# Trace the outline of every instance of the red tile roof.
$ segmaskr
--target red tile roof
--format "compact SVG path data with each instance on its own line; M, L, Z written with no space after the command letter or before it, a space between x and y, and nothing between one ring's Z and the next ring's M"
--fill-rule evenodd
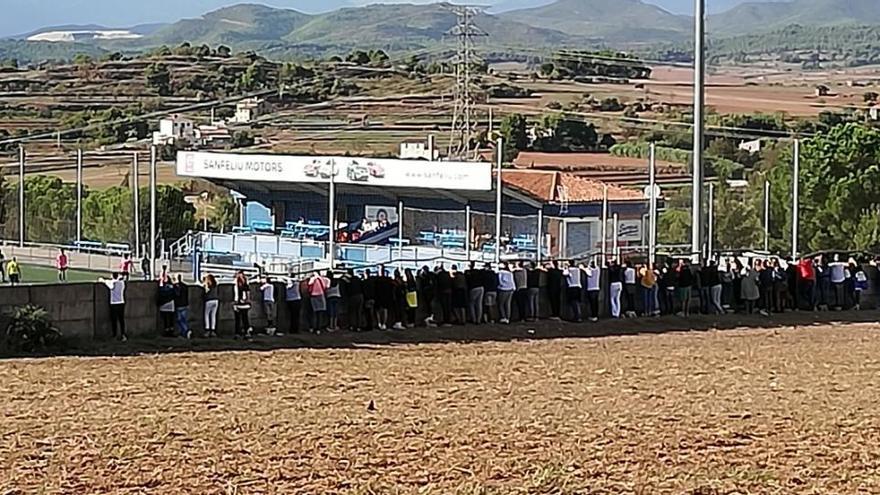
M571 171L583 171L587 170L606 171L616 170L621 171L648 171L648 160L641 158L622 157L603 153L553 153L531 152L520 152L513 163L517 168L548 169ZM657 159L656 163L658 171L687 173L687 165Z
M602 201L604 186L608 186L608 197L610 201L645 201L644 194L639 190L629 189L558 171L527 170L507 169L502 172L502 179L505 186L518 190L544 202L591 202Z

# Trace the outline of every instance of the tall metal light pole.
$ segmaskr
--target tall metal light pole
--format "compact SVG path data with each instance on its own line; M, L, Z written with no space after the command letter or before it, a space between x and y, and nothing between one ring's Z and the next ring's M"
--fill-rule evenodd
M133 169L132 174L133 180L132 184L133 190L133 206L134 212L133 216L134 226L134 252L135 258L140 258L141 254L140 237L140 209L139 186L139 156L136 151L133 155L133 160L132 165Z
M711 260L714 249L714 225L715 221L714 198L714 183L710 183L709 186L708 211L708 222L707 245L707 258Z
M501 253L501 248L500 244L501 240L502 220L502 189L503 185L502 176L503 150L503 139L498 137L496 146L497 172L496 183L496 205L495 228L495 264L500 263Z
M794 166L792 182L793 184L793 195L792 199L793 203L792 210L792 259L797 259L798 253L799 218L799 183L800 161L800 143L798 139L794 140Z
M607 229L609 209L608 200L608 188L607 184L603 184L603 193L602 214L601 237L602 235L601 244L601 254L602 258L600 266L605 266L607 263Z
M764 185L764 249L765 252L769 252L770 226L770 182L765 178Z
M156 248L157 226L157 149L155 145L150 147L150 239L149 241L150 251L147 257L150 261L150 274L151 278L155 276L156 258L157 251Z
M82 242L83 220L82 211L83 203L83 153L82 149L78 149L77 152L76 175L76 236L77 242Z
M25 214L25 167L26 155L24 147L20 145L19 150L19 182L18 186L19 200L19 247L24 247L26 235Z
M703 143L704 131L705 83L704 41L705 35L705 0L695 0L694 75L693 134L692 214L692 229L691 250L695 263L700 261L703 248L703 233L704 228L702 206L703 174Z
M655 145L652 141L650 145L649 166L649 187L650 195L649 199L650 203L649 210L649 233L648 237L649 251L649 263L654 264L656 261L657 225L657 199Z
M336 165L334 160L330 160L330 173L328 197L329 205L328 203L329 210L328 221L329 225L328 246L328 258L331 271L335 268L335 243L336 227L335 229L336 219L335 211L336 205L336 188L335 183Z

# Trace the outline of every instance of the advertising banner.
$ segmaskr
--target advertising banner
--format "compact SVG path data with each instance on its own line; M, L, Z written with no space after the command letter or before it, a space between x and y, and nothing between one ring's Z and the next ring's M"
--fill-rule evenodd
M189 177L255 181L303 183L329 183L331 176L337 184L359 184L376 186L455 190L492 190L491 163L450 162L435 162L415 160L381 159L353 157L331 157L219 153L182 151L177 153L177 175Z

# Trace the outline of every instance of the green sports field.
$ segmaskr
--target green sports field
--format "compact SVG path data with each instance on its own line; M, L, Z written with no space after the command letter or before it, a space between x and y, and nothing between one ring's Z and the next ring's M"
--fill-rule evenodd
M28 265L22 264L22 283L27 284L40 284L55 283L58 281L57 274L57 270L51 267L35 265ZM109 274L105 272L98 272L79 270L69 270L67 274L67 282L92 282L97 280L101 276L108 277Z

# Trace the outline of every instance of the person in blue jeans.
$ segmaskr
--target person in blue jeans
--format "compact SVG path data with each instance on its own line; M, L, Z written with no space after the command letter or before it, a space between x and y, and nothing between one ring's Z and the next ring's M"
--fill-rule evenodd
M180 336L187 339L191 339L192 333L188 323L188 289L188 285L183 281L182 277L179 273L175 279L174 289L175 293L174 298L174 306L176 314L176 320Z

